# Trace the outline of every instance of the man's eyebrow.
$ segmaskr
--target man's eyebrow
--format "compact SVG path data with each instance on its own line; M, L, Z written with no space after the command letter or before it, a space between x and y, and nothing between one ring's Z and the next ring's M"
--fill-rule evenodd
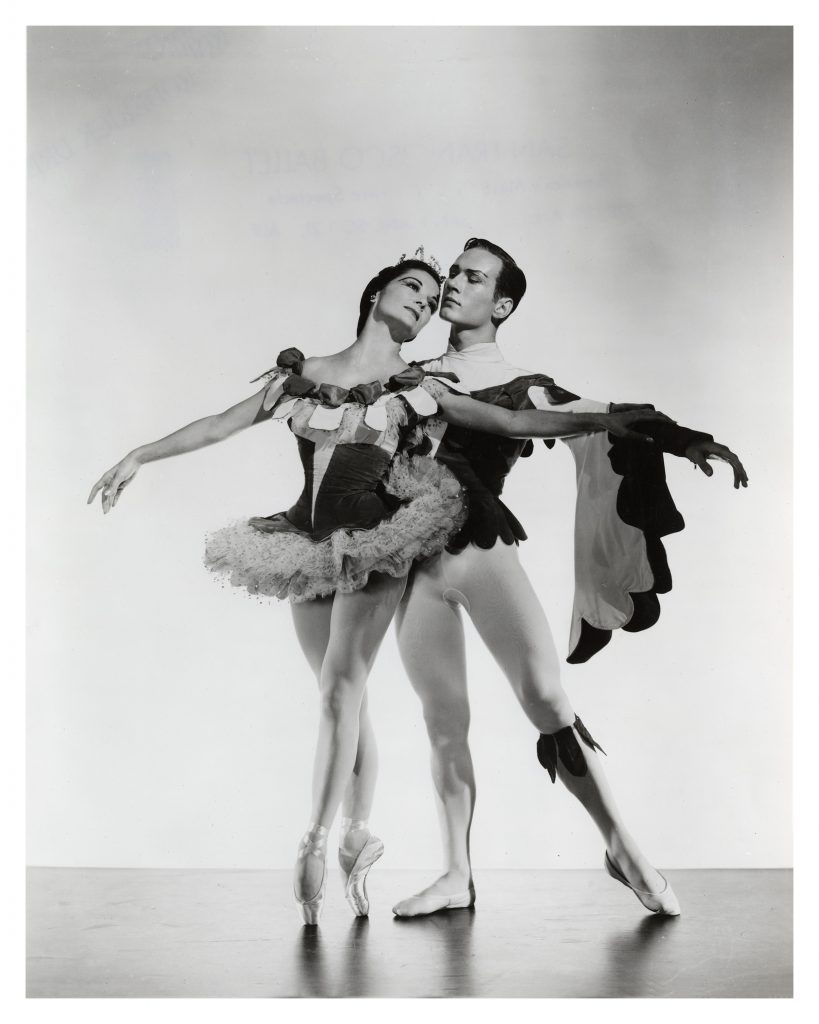
M467 273L472 273L479 274L483 277L488 280L488 275L477 268L469 267L462 267L458 264L454 264L450 267L449 276L452 276L453 272L463 271Z

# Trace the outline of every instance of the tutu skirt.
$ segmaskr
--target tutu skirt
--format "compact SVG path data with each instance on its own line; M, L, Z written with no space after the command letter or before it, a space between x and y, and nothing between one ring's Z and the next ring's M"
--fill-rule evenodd
M207 569L228 579L231 585L245 588L251 595L266 595L298 603L338 593L349 593L365 587L372 572L398 577L408 574L414 560L436 556L466 520L465 498L461 485L445 466L429 458L400 456L393 461L385 485L387 492L403 502L397 510L369 529L340 528L320 542L283 520L283 529L268 533L244 522L235 522L207 536L204 561Z

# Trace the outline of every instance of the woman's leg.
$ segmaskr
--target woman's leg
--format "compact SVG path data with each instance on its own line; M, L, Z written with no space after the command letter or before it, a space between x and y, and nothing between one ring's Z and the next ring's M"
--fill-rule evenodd
M356 762L359 737L359 719L367 679L379 647L403 593L406 580L373 574L365 588L350 594L336 594L333 603L328 640L320 674L320 711L319 732L314 764L311 827L329 828L343 798ZM302 857L298 862L295 882L297 896L308 900L318 891L323 874L323 864L317 857Z
M358 745L353 771L345 790L342 805L342 817L351 821L367 821L370 815L378 772L378 755L376 739L368 711L368 702L366 689L361 704L359 719ZM319 684L322 668L330 637L333 598L329 597L291 605L296 635L305 657ZM347 846L366 843L366 836L351 835Z

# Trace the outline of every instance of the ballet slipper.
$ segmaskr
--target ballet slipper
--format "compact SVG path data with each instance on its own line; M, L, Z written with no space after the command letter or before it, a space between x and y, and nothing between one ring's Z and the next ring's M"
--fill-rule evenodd
M664 888L658 893L652 893L640 890L631 885L625 876L606 851L604 861L604 868L610 876L631 890L646 909L656 914L671 916L679 916L681 912L679 903L671 886L662 874L658 872L664 883Z
M400 918L410 918L458 909L468 909L474 907L476 900L476 893L471 878L467 890L453 894L444 892L422 892L401 901L393 907L393 914Z

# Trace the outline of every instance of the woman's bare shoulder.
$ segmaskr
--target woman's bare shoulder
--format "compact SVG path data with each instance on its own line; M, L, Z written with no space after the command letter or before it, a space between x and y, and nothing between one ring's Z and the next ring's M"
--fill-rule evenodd
M305 359L302 365L301 374L308 379L321 383L329 376L331 376L335 365L333 356L313 356Z

